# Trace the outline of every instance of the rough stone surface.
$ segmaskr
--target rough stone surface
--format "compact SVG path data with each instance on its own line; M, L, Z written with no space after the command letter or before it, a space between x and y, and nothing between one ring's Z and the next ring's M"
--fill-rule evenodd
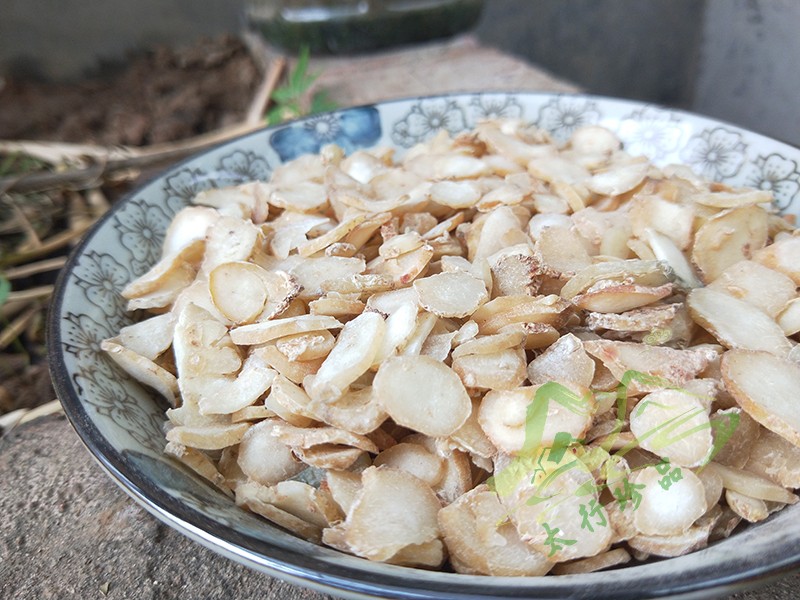
M448 42L424 44L410 49L395 50L354 57L319 58L313 60L311 68L321 73L316 85L329 91L332 99L342 106L357 105L389 99L455 92L487 90L545 91L569 93L579 91L578 87L522 60L495 49L481 45L473 36L462 36Z
M118 488L93 460L63 416L52 416L35 420L12 430L0 443L0 598L54 600L106 598L110 599L157 600L180 597L185 599L206 598L322 600L330 597L280 581L235 563L204 548L158 521L139 507Z

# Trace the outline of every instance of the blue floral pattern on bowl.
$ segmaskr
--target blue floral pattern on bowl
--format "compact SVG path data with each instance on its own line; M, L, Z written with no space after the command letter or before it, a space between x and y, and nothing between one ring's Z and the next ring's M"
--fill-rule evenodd
M349 152L378 144L395 148L398 156L415 143L426 141L442 129L455 136L483 119L498 117L529 120L562 141L581 125L598 124L613 129L631 152L648 156L659 164L686 161L699 172L730 184L772 189L779 209L797 216L800 212L800 150L754 133L691 114L632 102L585 96L514 93L481 93L401 100L313 117L273 129L264 129L205 152L166 173L119 203L96 225L73 254L61 277L51 308L49 327L51 369L57 392L77 432L106 469L136 499L165 522L226 555L277 576L340 595L401 598L448 597L477 598L523 596L616 598L665 595L677 592L700 595L712 587L733 592L734 582L752 580L775 570L800 566L800 506L791 507L725 541L689 556L607 572L568 577L504 579L429 572L372 563L300 540L236 507L231 500L163 454L163 402L117 368L100 349L99 342L133 321L119 290L155 263L171 217L201 190L267 178L280 163L335 142Z
M283 162L305 154L317 153L326 144L337 144L348 153L375 145L381 134L380 115L374 107L365 107L314 116L279 129L271 136L270 143Z

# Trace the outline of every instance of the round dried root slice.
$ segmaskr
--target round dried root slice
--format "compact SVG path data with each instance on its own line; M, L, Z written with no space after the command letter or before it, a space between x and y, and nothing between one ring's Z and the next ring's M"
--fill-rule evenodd
M647 260L629 259L631 260L602 262L596 263L581 270L561 288L561 296L566 299L572 299L600 281L610 280L643 286L654 287L663 285L670 282L662 262L654 260Z
M766 352L756 352L740 350L731 350L722 356L721 368L725 387L748 414L766 428L780 435L795 445L800 447L800 397L797 392L800 388L800 365Z
M751 523L755 523L766 519L769 515L769 510L765 501L760 499L753 498L747 495L731 490L726 490L725 495L726 502L733 512L743 519Z
M452 351L453 360L465 355L486 354L494 353L519 346L525 338L524 333L520 330L516 330L487 336L482 336L465 341Z
M488 459L496 455L497 449L485 433L478 422L478 418L480 402L477 400L473 400L473 406L471 414L464 424L450 436L450 441L462 450L469 452L473 455Z
M710 529L706 527L692 526L685 531L671 536L661 536L640 534L626 541L632 550L644 553L645 557L652 555L666 557L677 557L705 548L708 544Z
M559 328L566 323L571 304L558 296L553 295L534 297L524 295L520 296L501 296L488 302L479 308L472 314L472 318L478 325L481 334L488 335L497 333L506 326L519 323L532 324L544 324Z
M366 267L365 260L358 258L354 258L330 256L303 259L290 267L290 272L296 279L302 289L298 297L305 300L312 300L317 299L326 294L326 283L331 282L345 282L354 276L363 273Z
M500 495L500 500L506 509L520 536L527 544L553 562L560 562L595 555L608 549L613 535L605 508L598 503L596 493L584 493L587 486L594 484L592 475L581 468L580 461L575 461L575 467L556 474L559 467L565 467L574 457L567 453L560 463L555 464L544 460L545 470L532 478L527 477L508 495Z
M744 494L752 498L773 502L777 502L785 504L795 504L799 500L796 495L771 481L756 474L747 471L726 466L716 463L710 463L706 468L719 475L722 479L724 487L728 490Z
M722 432L733 430L731 435L725 437L725 442L713 457L716 462L728 466L741 469L747 464L753 449L764 430L758 423L739 407L734 407L723 410L718 410L711 417L711 422L718 430L715 434L715 442Z
M413 544L403 548L390 558L386 560L387 563L401 566L437 568L442 565L445 559L445 547L441 540L435 539L422 544Z
M578 127L572 134L569 141L569 147L573 150L579 153L592 155L596 154L609 155L621 148L621 142L615 134L604 127L593 125Z
M217 309L227 318L235 324L239 324L252 322L263 311L268 298L268 292L265 279L268 275L267 271L254 264L245 262L231 262L221 264L212 270L209 275L209 287L212 299Z
M294 515L272 504L275 497L274 491L270 488L254 482L247 482L236 485L235 494L237 506L243 506L295 534L314 543L319 543L321 539L322 529L318 526Z
M251 405L269 389L277 374L274 370L269 368L262 352L256 351L248 356L239 374L234 377L200 377L203 393L198 402L200 413L204 415L219 414L230 414Z
M355 472L339 470L328 470L325 475L325 480L321 487L327 489L334 501L345 515L349 513L361 488L361 474Z
M637 530L643 534L666 536L683 533L707 510L705 487L699 479L690 469L675 467L665 476L655 467L647 467L636 472L631 478L631 485L643 487L637 491L641 496L641 502L638 508L634 511L633 522ZM680 479L673 475L673 470L680 474Z
M352 468L365 454L361 449L333 444L321 444L308 448L303 448L297 447L293 449L294 454L307 465L320 469L344 470Z
M671 295L673 290L673 285L669 283L656 287L620 284L613 282L602 282L592 286L584 293L572 298L575 305L582 309L599 313L619 313L646 306Z
M795 298L787 303L782 309L777 317L777 322L787 336L796 335L800 330L800 298Z
M553 226L543 229L536 241L536 247L542 258L543 264L558 273L571 275L591 265L592 261L586 249L584 241L573 228Z
M101 341L100 347L123 369L138 381L154 389L167 399L171 406L176 406L176 397L178 393L178 382L174 375L156 364L149 359L119 344L119 337Z
M165 255L146 273L128 284L121 292L122 297L134 301L135 308L156 308L168 306L174 301L180 291L189 285L194 280L205 249L205 240L196 240L174 253Z
M262 496L263 500L307 522L322 528L327 527L334 523L342 520L344 515L329 493L315 488L308 484L298 481L289 480L278 483L269 489L271 497Z
M367 371L373 363L383 340L385 329L385 322L381 315L373 312L366 312L348 322L341 331L333 348L318 370L315 376L308 378L304 381L304 387L311 398L319 402L333 402L345 393L347 387Z
M299 315L293 317L289 317L255 323L234 328L230 331L231 339L236 345L250 345L263 344L278 339L293 335L337 329L343 326L337 319L326 315Z
M533 446L551 446L558 433L567 433L576 439L581 439L591 426L595 403L588 390L570 384L558 387L555 392L565 392L577 399L573 406L566 406L560 402L550 393L554 387L546 388L539 392L543 386L523 387L508 391L492 390L485 395L481 403L478 415L478 421L487 436L498 449L509 454L514 454L522 450L526 443ZM529 408L534 402L547 402L547 407L542 414L546 415L540 444L526 438Z
M237 462L243 473L252 480L264 485L272 485L289 478L295 475L304 469L305 465L295 459L289 447L272 434L274 426L281 422L276 419L269 419L252 426L242 438L239 447Z
M297 385L282 375L278 375L273 382L270 393L264 401L265 407L271 410L289 424L299 427L307 427L318 418L310 406L311 401L307 394Z
M418 307L416 302L408 302L400 305L397 309L390 313L385 322L385 331L381 345L377 353L372 367L376 367L384 360L395 353L397 349L404 346L412 336L417 325Z
M290 360L295 361L302 361L320 359L325 358L333 347L335 343L335 337L327 330L323 330L315 332L295 334L281 338L276 341L276 348Z
M325 187L321 184L308 181L299 181L294 183L272 188L269 198L269 204L281 208L298 212L311 213L321 212L328 205L328 198Z
M746 464L746 469L771 480L784 487L793 489L800 488L800 447L796 446L777 434L764 428L756 441L749 449L749 458Z
M150 360L154 361L169 348L172 343L174 330L177 320L176 315L170 312L155 316L122 328L117 336L120 344L126 348Z
M586 185L589 189L597 194L613 196L619 195L629 191L641 184L650 168L650 163L646 159L639 158L621 163L613 164L601 171L594 173Z
M458 374L465 386L469 388L503 390L508 390L516 388L524 382L526 374L525 353L521 348L510 348L496 352L483 354L470 354L461 356L453 360L452 365L453 371Z
M170 223L165 234L162 250L164 255L171 255L190 245L191 243L204 240L210 226L220 219L220 213L212 208L201 206L188 206L177 212Z
M475 488L438 512L438 522L450 555L451 562L457 572L467 574L505 576L544 576L553 566L544 555L534 550L522 541L513 525L507 522L505 510L495 494L485 484Z
M232 446L240 442L250 428L250 423L239 423L237 424L201 426L196 427L188 426L178 426L169 430L166 435L167 440L187 447L205 450L217 450Z
M791 278L796 284L800 285L800 237L794 235L777 241L769 246L758 251L755 256L755 260L768 267L785 274Z
M441 317L448 317L463 318L472 314L475 310L489 299L484 282L466 273L460 272L437 274L415 281L413 287L417 291L419 304L424 309Z
M333 403L317 402L312 401L308 407L319 420L332 426L344 429L357 434L368 434L378 429L388 416L378 402L372 386L356 390L351 389Z
M403 306L407 304L412 304L416 305L418 297L415 291L412 287L407 287L388 291L384 291L373 294L367 299L366 304L367 309L386 315L391 315Z
M402 442L422 445L429 452L438 456L443 459L444 473L440 482L433 487L434 491L443 505L448 505L473 488L471 465L469 457L466 453L451 448L447 442L441 438L436 439L419 433L409 435L403 438Z
M419 444L405 443L401 442L383 451L376 456L373 465L378 466L384 465L407 472L417 477L432 487L439 483L444 473L444 464L441 458L431 453Z
M429 486L409 473L387 467L371 467L362 472L362 485L344 524L346 532L344 538L353 554L377 561L386 561L402 549L410 545L428 543L438 538L437 514L442 506Z
M709 470L705 468L701 468L696 471L696 475L704 486L706 503L709 512L718 507L718 504L723 494L724 488L722 477L718 473L713 470Z
M561 337L528 365L527 370L529 381L534 385L544 384L550 381L569 381L586 388L591 387L595 371L595 365L594 360L590 358L583 348L583 342L571 333Z
M372 453L377 453L378 449L374 443L365 436L352 433L348 431L332 427L316 427L302 428L279 422L272 425L271 434L293 449L308 449L315 446L330 445L348 446Z
M492 278L492 293L494 297L510 295L534 295L538 292L542 279L542 267L537 258L531 255L528 246L516 246L522 249L520 252L502 251L500 257L496 254L489 258Z
M711 218L697 231L692 252L692 260L699 270L706 284L713 281L728 267L740 261L750 259L754 252L765 246L768 238L768 213L758 206L748 206L723 211Z
M694 378L718 357L717 350L707 347L697 347L683 350L637 343L602 340L588 340L583 343L586 352L599 359L610 371L617 381L621 381L626 371L635 371L663 378L675 385L682 385ZM656 385L649 385L643 382L632 380L629 388L630 392L653 391L664 386Z
M373 387L378 401L395 422L430 436L438 437L450 435L465 423L471 412L471 401L458 375L441 362L426 356L399 356L389 358L379 368L373 382Z
M553 568L553 575L565 575L585 573L589 573L628 563L632 558L628 551L623 548L617 548L591 557L566 563L560 563Z
M263 239L260 228L255 225L247 218L242 219L238 216L224 215L208 229L206 237L206 249L201 267L200 274L208 274L215 268L224 263L239 261L246 261L251 258Z
M219 472L211 459L204 452L172 442L168 442L164 449L165 454L173 456L196 473L212 483L227 495L232 495L229 487L227 486L225 477Z
M666 389L647 394L636 406L630 416L630 428L641 447L671 461L676 465L686 467L701 466L708 458L712 450L713 442L710 422L706 404L693 395L680 390Z
M768 268L754 261L741 261L725 269L708 287L719 290L747 302L760 309L774 319L796 295L796 284L787 276L777 271Z

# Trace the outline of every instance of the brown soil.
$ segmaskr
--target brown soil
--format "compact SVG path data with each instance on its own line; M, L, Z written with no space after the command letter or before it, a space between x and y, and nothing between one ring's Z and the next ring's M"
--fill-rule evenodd
M236 38L222 37L177 50L159 47L133 58L122 71L110 77L94 79L72 84L30 82L8 79L0 90L0 139L36 139L107 144L143 145L186 138L237 121L244 113L259 79L256 65L245 46Z

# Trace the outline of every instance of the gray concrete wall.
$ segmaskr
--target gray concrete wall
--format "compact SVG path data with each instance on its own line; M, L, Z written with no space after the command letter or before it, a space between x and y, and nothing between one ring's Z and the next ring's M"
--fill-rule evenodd
M704 26L702 51L694 100L692 104L693 109L787 141L800 146L800 2L796 0L708 0Z
M647 100L673 105L687 106L691 103L697 60L703 29L704 0L487 0L483 17L477 31L478 35L489 43L539 64L559 75L575 81L593 93Z

